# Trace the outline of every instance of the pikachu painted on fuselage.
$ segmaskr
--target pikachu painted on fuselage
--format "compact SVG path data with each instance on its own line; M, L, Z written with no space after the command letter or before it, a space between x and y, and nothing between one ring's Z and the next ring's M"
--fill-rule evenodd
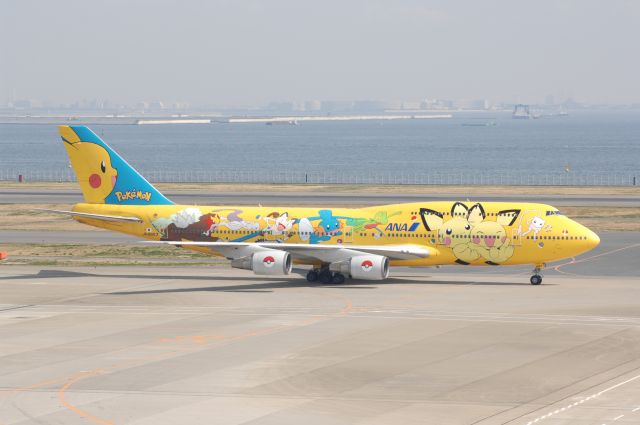
M515 249L510 240L507 234L507 228L512 225L521 210L513 210L511 211L502 211L497 214L496 221L484 220L474 225L470 233L470 248L485 260L486 264L497 265L509 259L514 253Z
M429 231L437 231L437 243L452 249L453 253L457 259L456 262L460 264L468 264L479 258L480 255L477 250L472 249L469 244L472 228L480 223L484 220L485 216L484 210L480 204L476 204L469 208L461 202L455 202L451 208L451 218L445 221L441 212L426 208L421 209L421 214L425 228Z

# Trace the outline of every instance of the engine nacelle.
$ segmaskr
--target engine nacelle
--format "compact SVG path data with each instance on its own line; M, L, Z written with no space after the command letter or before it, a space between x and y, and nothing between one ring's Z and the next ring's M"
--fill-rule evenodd
M385 280L389 275L389 260L386 256L372 255L355 256L345 262L332 263L329 268L333 271L351 275L351 277L356 279L377 280Z
M258 275L286 275L290 273L292 269L292 260L291 256L288 252L277 250L267 250L257 252L247 257L231 260L231 266L237 268L251 270Z

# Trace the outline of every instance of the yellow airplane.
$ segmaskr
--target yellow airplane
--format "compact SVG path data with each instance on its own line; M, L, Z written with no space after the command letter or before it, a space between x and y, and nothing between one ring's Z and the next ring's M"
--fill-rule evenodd
M306 277L309 282L343 283L347 276L356 279L381 280L388 278L390 266L435 266L440 265L489 266L531 264L534 268L530 281L535 286L542 282L541 273L546 263L576 256L599 245L599 238L594 232L563 215L554 207L538 203L504 202L419 202L362 208L211 206L194 206L176 205L163 195L86 126L60 126L59 130L86 202L77 204L69 211L47 210L69 215L79 222L147 239L152 243L168 244L228 258L232 267L251 270L257 275L285 275L291 272L293 263L311 265Z

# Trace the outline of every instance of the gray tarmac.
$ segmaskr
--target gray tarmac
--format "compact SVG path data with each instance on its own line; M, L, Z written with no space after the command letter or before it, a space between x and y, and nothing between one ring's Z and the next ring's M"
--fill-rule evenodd
M122 244L134 244L140 242L142 239L125 234L108 231L96 230L88 226L86 231L35 231L13 230L0 230L0 245L3 243L52 244L56 243L65 244L94 244L99 245Z
M558 206L597 206L640 207L640 195L544 195L492 195L471 191L467 194L453 195L445 193L441 195L427 194L409 194L371 193L361 194L334 192L311 192L307 191L287 192L212 192L205 188L201 191L163 191L165 195L176 203L194 205L283 205L287 204L302 205L364 205L376 205L426 201L439 201L455 199L467 199L486 202L517 201L543 203ZM53 189L49 190L35 189L0 189L0 204L22 203L45 204L68 204L83 202L82 196L79 190L71 190Z
M338 287L309 284L298 277L263 278L244 271L221 268L156 268L126 267L82 268L45 268L29 266L0 266L0 423L7 424L372 424L638 424L640 418L640 281L634 277L597 277L550 273L541 287L530 286L525 275L490 272L457 274L441 270L394 270L393 278L384 282L351 281Z
M253 425L432 424L537 424L640 424L640 291L640 232L601 233L601 246L583 256L549 265L542 286L529 286L530 267L448 267L423 269L393 268L391 280L380 282L352 281L340 286L308 284L300 275L277 278L258 277L247 271L218 267L93 267L61 268L0 265L0 424L249 424ZM30 243L136 243L136 239L116 233L90 230L75 232L0 232L0 241ZM273 199L273 203L354 203L353 195L330 194L325 200L294 195ZM178 200L187 203L251 203L255 196L222 194L210 201ZM30 194L31 203L73 203L62 195ZM373 194L371 203L406 202L406 197L386 201Z

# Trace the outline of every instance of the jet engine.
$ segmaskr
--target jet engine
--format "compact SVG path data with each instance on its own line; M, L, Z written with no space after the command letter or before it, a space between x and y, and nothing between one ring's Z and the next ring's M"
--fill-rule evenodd
M254 253L249 256L231 260L231 266L237 268L251 270L258 275L286 275L290 273L292 269L292 260L291 256L288 252L277 250L265 250Z
M353 256L350 260L334 263L331 264L330 269L333 271L346 274L350 274L352 278L358 279L375 280L385 280L389 275L389 259L383 256L370 254L372 255Z

